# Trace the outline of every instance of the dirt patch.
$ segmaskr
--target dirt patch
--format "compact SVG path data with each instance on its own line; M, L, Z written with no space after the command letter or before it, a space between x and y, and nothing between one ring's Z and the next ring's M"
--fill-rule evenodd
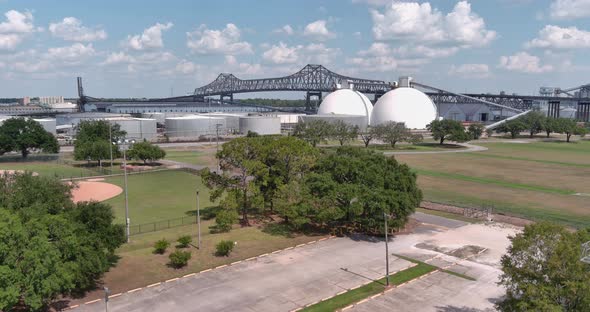
M122 188L116 185L108 183L102 182L85 181L77 182L77 187L72 190L72 199L75 203L87 201L103 201L114 197L122 193Z
M106 180L103 178L94 178L92 179L88 179L85 181L92 182L100 182Z
M456 249L449 253L448 254L455 257L463 259L477 255L487 249L485 248L474 245L467 245L460 248Z

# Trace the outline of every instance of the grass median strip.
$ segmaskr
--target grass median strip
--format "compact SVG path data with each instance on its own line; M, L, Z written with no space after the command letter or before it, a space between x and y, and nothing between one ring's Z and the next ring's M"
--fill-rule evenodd
M576 193L574 191L570 190L533 185L510 182L505 181L486 178L479 177L469 176L458 174L443 172L421 169L414 169L419 174L434 177L438 177L459 180L484 184L491 184L509 188L526 190L557 194L566 195L572 195Z
M472 281L475 281L476 279L467 275L448 270L439 268L438 267L439 271L456 276L462 278ZM415 259L400 255L396 254L392 254L395 256L402 259L419 265L422 264L427 264L423 262Z
M370 297L384 291L385 289L385 278L381 279L355 289L336 296L308 307L300 311L311 312L335 311L342 308L359 301ZM393 285L398 285L416 278L436 270L436 267L425 263L419 262L417 265L408 269L401 271L390 276L390 283Z

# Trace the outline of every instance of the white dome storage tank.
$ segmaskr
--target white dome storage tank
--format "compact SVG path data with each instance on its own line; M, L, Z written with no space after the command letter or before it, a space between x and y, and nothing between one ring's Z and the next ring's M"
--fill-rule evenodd
M319 106L317 113L319 115L327 115L331 114L338 115L345 115L366 116L367 120L367 123L370 123L373 106L370 100L363 94L357 91L350 89L339 89L327 95Z
M425 129L429 123L436 119L437 115L437 108L430 98L424 93L414 88L406 87L400 87L385 93L377 102L372 110L371 125L378 125L392 121L405 123L406 127L413 129Z

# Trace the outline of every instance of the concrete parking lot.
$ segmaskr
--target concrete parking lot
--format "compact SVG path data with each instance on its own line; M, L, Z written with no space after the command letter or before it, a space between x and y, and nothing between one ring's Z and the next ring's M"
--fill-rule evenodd
M383 276L385 268L384 257L384 244L383 240L361 237L348 238L336 238L289 250L215 270L180 279L112 298L109 302L109 311L292 311ZM483 311L493 306L493 300L503 295L496 283L499 272L499 258L509 244L508 236L519 230L508 226L458 223L427 217L429 224L421 226L415 234L397 236L390 243L390 252L428 261L432 265L445 266L453 265L449 269L477 278L475 282L439 272L421 280L403 286L387 294L368 301L354 308L358 311L390 311L392 307L409 311L473 311L460 309L467 308ZM409 267L409 262L391 255L390 267L393 272ZM104 305L103 301L78 307L75 311L104 311Z

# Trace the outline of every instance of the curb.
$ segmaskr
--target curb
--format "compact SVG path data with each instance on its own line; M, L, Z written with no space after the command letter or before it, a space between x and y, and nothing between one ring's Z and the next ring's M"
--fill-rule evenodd
M188 278L196 276L200 274L215 270L221 269L226 267L233 266L239 264L243 262L255 260L260 258L286 251L305 246L322 241L334 238L337 236L329 236L316 240L306 243L277 250L270 253L266 253L258 256L251 257L246 259L233 262L229 264L220 265L216 267L203 270L199 272L187 274L181 277L178 277L166 280L162 282L158 282L142 287L137 288L127 291L115 294L108 297L109 299L113 298L118 297L125 294L130 294L144 289L150 288L161 285L167 283L174 282L184 278ZM89 301L80 304L69 306L61 310L62 311L70 310L81 307L83 305L87 305L99 302L105 300L101 298ZM304 308L300 308L292 311L298 311ZM320 300L323 301L331 298L331 297ZM315 304L320 302L320 301L313 303Z

